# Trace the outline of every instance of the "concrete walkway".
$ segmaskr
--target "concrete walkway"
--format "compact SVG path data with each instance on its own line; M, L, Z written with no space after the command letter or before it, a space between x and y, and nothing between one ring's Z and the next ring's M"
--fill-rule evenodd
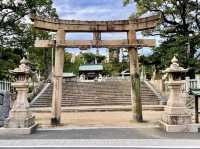
M200 148L200 133L167 133L160 129L157 122L161 117L163 111L144 111L143 114L146 121L145 123L133 123L131 120L132 115L131 112L116 112L62 112L62 126L57 127L53 128L50 124L51 113L39 113L35 112L36 120L41 124L39 129L33 134L29 135L0 135L0 148L8 148L12 147L25 148L42 147L51 148L55 147L58 148L71 147L75 148L84 147L97 147L101 148L104 147L113 147L118 148L122 147L135 148L143 148L147 149L154 148L196 148Z

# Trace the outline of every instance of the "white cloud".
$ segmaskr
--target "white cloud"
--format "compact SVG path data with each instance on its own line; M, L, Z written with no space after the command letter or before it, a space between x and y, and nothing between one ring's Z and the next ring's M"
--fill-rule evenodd
M129 16L135 11L135 7L134 5L130 5L126 7L123 7L122 2L122 0L92 0L91 2L87 0L81 0L77 1L73 0L66 0L58 1L54 0L54 7L56 7L58 13L60 18L62 19L71 20L97 20L95 21L104 20L123 20L128 19ZM126 39L126 34L122 33L123 34L117 33L110 33L108 34L104 34L103 33L102 38L108 40L122 39ZM71 39L80 39L87 40L91 39L91 35L87 34L71 34L67 36ZM149 54L151 50L149 48L145 48L142 50L140 50L140 53L145 54ZM78 53L81 51L77 49L69 49L67 50L73 53ZM141 33L137 33L137 38L140 39L144 38ZM106 51L105 49L101 49L103 55L104 54L105 56ZM151 38L152 40L152 37L145 37L145 39L147 38Z

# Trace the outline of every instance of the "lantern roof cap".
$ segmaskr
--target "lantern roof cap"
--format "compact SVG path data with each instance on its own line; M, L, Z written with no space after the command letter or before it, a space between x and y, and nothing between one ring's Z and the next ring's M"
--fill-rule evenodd
M30 64L30 63L24 56L20 62L20 64Z
M29 61L23 57L23 58L20 62L20 63L19 67L14 69L15 70L13 70L8 71L12 74L32 74L33 72L32 73L31 69L28 64L29 64Z
M165 73L173 73L178 72L183 73L188 71L188 69L184 69L184 68L179 66L178 59L177 60L176 56L174 56L171 61L173 63L170 65L171 66L162 72Z

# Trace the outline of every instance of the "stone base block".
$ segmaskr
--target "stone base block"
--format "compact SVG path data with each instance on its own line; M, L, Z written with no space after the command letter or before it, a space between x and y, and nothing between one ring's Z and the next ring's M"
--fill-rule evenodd
M24 117L17 116L9 118L7 118L4 124L4 127L9 128L28 128L34 125L35 123L35 117L31 115L30 116Z
M167 132L199 132L200 126L200 124L193 124L179 125L170 125L162 121L159 121L160 127L162 128Z
M192 122L192 116L187 114L183 115L173 114L174 115L165 113L162 117L162 121L170 125L180 125L191 124Z
M3 135L26 135L34 133L36 131L38 124L35 124L30 127L28 128L4 128L6 127L0 128L0 134Z

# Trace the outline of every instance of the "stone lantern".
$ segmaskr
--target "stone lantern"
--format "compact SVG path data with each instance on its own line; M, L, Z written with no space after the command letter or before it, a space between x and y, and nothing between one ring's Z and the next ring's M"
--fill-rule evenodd
M185 69L179 66L177 58L174 55L174 59L173 57L171 66L162 72L167 74L169 79L167 83L168 87L170 90L169 99L168 97L167 105L165 108L164 115L163 113L162 119L160 122L161 126L168 132L186 132L195 131L193 130L192 129L192 124L191 126L192 120L192 115L191 115L186 107L186 102L182 94L181 89L182 86L184 82L182 81L181 80L181 74L187 72L188 70L189 69Z
M13 106L11 110L8 118L5 123L4 128L15 128L16 133L18 132L22 134L28 134L32 132L33 128L34 128L38 125L35 124L35 117L33 116L32 115L29 109L29 104L27 99L28 89L28 80L29 78L33 73L30 68L29 65L29 61L24 58L20 61L20 63L19 67L15 69L10 71L10 73L14 75L16 79L16 82L12 83L12 86L16 88L17 94L16 100L14 102ZM15 132L10 132L13 133Z

